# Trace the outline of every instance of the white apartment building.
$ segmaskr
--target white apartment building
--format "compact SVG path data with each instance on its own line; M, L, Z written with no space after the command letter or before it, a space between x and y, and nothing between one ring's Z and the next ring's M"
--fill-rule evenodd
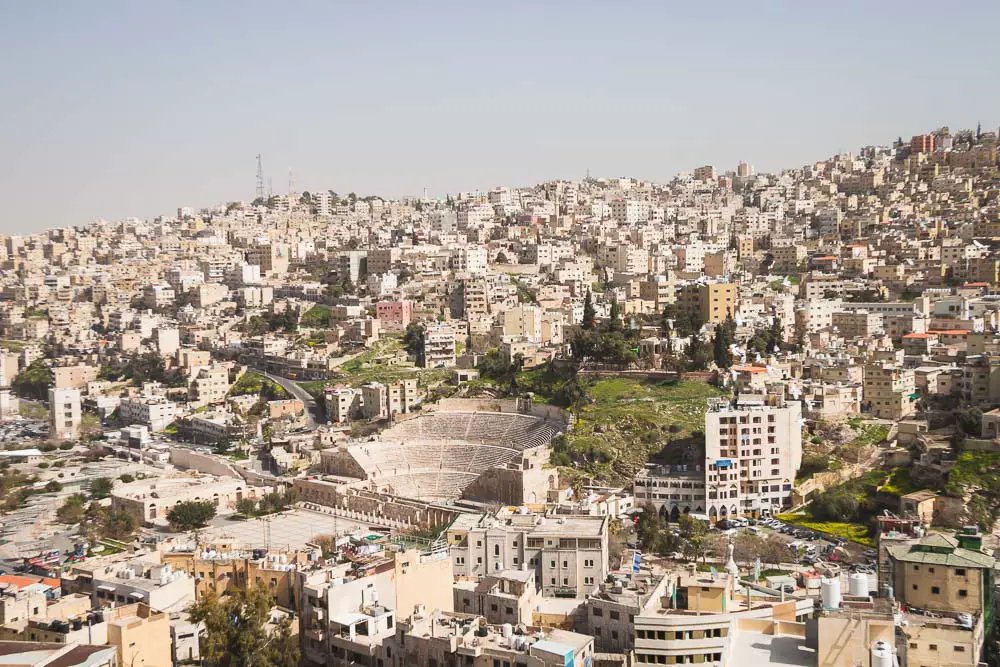
M71 388L59 388L51 387L49 391L50 427L50 437L62 439L76 439L79 435L81 420L81 394L79 389Z
M610 206L612 219L621 224L632 225L649 219L650 211L650 205L648 201L629 199L616 199L611 201Z
M484 203L470 205L457 212L457 222L458 228L462 230L480 226L486 222L492 221L496 215L491 205Z
M223 366L213 366L199 369L197 375L192 381L190 387L190 396L193 401L201 405L205 405L224 400L229 389L229 370Z
M505 507L495 515L461 514L447 531L455 577L479 578L508 569L526 568L534 571L535 579L544 596L567 597L582 597L596 590L609 572L608 539L608 516L545 516L515 513Z
M525 337L529 342L542 343L542 309L536 306L521 306L504 311L502 315L503 334L506 336Z
M360 415L362 400L362 390L344 386L340 387L327 387L324 393L324 402L327 418L331 421L337 423L347 422Z
M710 399L706 419L706 457L705 462L707 515L711 522L736 515L758 517L772 514L790 505L795 476L801 464L802 452L801 404L797 401L785 401L782 395L744 395L739 396L734 406L728 399Z
M473 274L481 274L486 272L488 261L488 253L485 247L473 245L467 245L456 248L452 251L451 260L452 268L456 271L461 271Z
M455 344L456 340L454 332L451 327L438 324L427 324L423 334L423 345L422 366L426 368L445 367L454 367L456 362Z
M159 396L141 396L122 399L119 405L119 418L123 424L140 424L148 426L152 432L162 431L168 425L175 420L176 412L175 404Z

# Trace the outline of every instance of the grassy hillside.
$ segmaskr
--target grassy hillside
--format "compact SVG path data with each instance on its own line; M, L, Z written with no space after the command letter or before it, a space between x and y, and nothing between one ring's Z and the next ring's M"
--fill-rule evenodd
M578 421L571 432L554 443L553 463L576 468L600 480L611 482L621 482L629 479L649 461L661 463L701 463L704 449L704 419L707 398L721 396L721 392L711 385L699 382L656 382L626 378L606 378L584 384L591 401L581 408Z

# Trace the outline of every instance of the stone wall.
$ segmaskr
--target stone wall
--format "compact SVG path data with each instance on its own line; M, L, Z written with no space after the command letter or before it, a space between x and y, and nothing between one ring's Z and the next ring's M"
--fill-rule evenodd
M184 470L194 470L208 474L239 479L243 477L232 465L216 456L200 453L190 449L179 447L172 447L170 451L170 464Z
M417 501L402 499L368 490L364 481L344 484L309 478L295 480L293 486L305 506L315 510L314 505L324 508L334 514L359 521L395 528L419 530L450 524L459 512Z

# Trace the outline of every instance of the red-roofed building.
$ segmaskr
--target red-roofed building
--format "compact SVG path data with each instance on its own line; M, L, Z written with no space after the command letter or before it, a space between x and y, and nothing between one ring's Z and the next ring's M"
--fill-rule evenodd
M939 344L939 338L937 334L933 333L912 333L902 336L902 347L906 355L922 355L929 354L931 349Z

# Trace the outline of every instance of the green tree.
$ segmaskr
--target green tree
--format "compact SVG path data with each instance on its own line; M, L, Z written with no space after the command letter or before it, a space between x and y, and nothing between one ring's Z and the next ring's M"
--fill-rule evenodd
M583 316L581 327L585 330L590 330L595 327L596 319L596 312L593 303L591 291L588 290L584 301Z
M208 501L185 501L177 504L168 512L167 518L172 528L176 530L185 531L204 527L215 516L216 512L214 504Z
M621 318L619 305L617 299L613 299L611 303L607 328L608 331L615 332L622 331L623 325Z
M423 348L424 344L423 339L424 329L423 325L414 322L407 325L403 338L403 343L404 347L409 353L417 356L418 360L423 356Z
M267 628L274 599L268 591L262 587L229 589L226 595L221 597L211 590L189 609L191 622L204 624L205 631L200 640L202 663L205 667L296 667L299 663L299 644L292 634L289 620L285 619L268 633Z
M683 549L685 557L694 560L701 558L706 554L707 548L708 527L705 522L694 518L687 514L682 514L679 519L679 525L681 536L685 541Z
M250 518L255 513L257 505L255 500L251 498L244 498L237 501L235 508L238 513Z
M720 323L716 327L713 339L713 350L715 363L721 368L728 369L732 364L732 360L729 347L731 342L726 327Z
M48 389L53 381L52 371L45 365L43 360L36 360L18 374L11 383L11 387L14 393L19 396L44 401L48 399Z
M46 484L44 488L46 492L53 493L58 492L62 490L62 484L55 480L51 480Z
M663 519L652 504L648 502L642 506L642 511L638 516L636 523L636 528L638 543L644 552L651 552L655 551L660 536L665 527Z
M707 369L710 357L707 345L697 335L692 337L690 342L685 352L688 358L689 369L697 371Z
M113 487L113 481L109 478L100 477L92 481L90 488L90 494L93 499L103 499L109 496Z
M78 493L70 496L65 500L63 505L57 509L57 517L60 523L69 524L73 524L81 522L85 515L86 500L83 494Z
M119 479L123 484L127 484L135 481L135 477L132 475L127 473L120 476Z
M135 517L129 512L125 510L115 510L108 513L104 525L104 534L108 537L119 541L128 539L132 537L138 528L138 523Z

